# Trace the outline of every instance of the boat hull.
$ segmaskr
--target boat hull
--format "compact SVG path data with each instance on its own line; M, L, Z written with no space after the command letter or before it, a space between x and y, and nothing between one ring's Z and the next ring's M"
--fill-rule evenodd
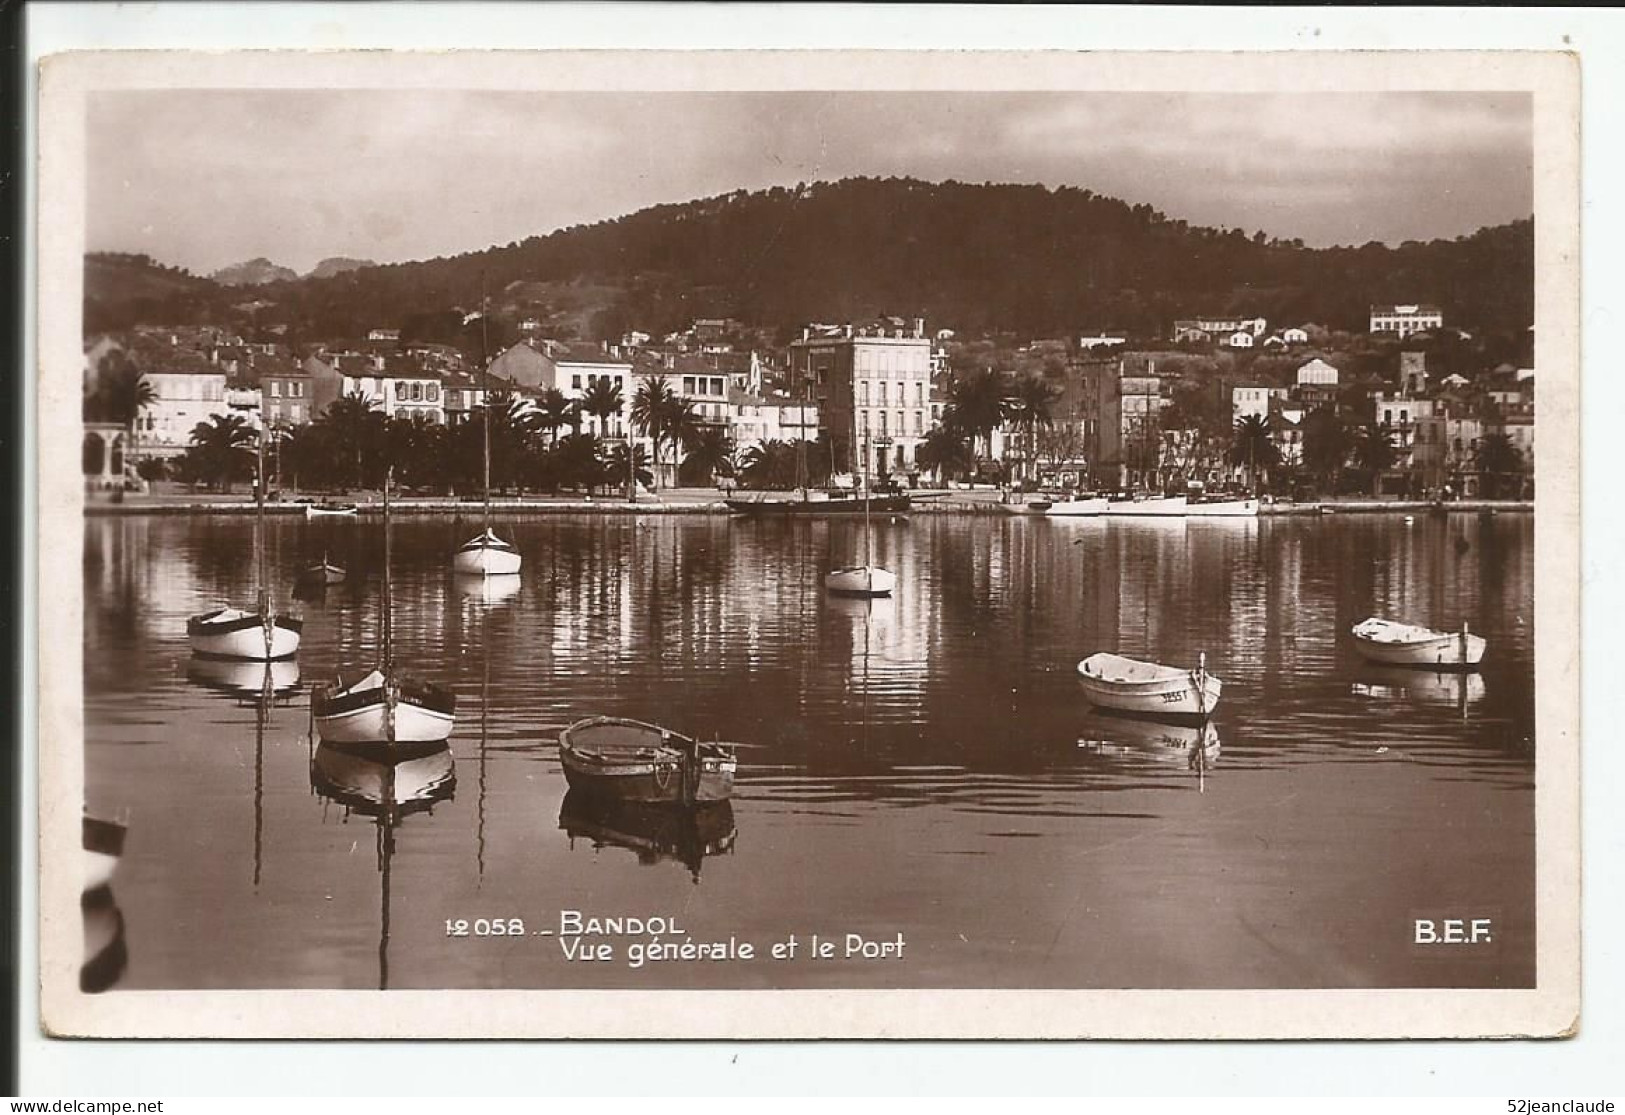
M1369 661L1384 665L1442 670L1457 669L1474 669L1480 665L1487 646L1485 638L1467 633L1447 633L1370 619L1352 628L1356 650Z
M1103 674L1097 656L1078 662L1077 670L1087 699L1098 708L1139 716L1180 721L1205 719L1213 714L1222 694L1222 680L1210 674L1201 674L1202 688L1197 689L1198 672L1167 668L1157 676L1141 679L1124 679L1111 676L1110 669Z
M364 683L352 689L320 685L312 694L313 722L319 739L327 743L389 745L431 743L447 740L455 723L455 697L449 691L421 682L400 679L391 686Z
M290 616L274 615L268 638L263 616L234 609L222 609L191 617L187 627L189 645L194 654L219 659L258 661L272 661L293 657L299 649L303 622Z
M754 517L806 516L819 516L863 514L866 507L870 514L893 514L907 512L911 505L911 497L906 494L869 497L866 501L863 497L839 497L816 499L727 499L723 502L732 511Z
M1089 498L1054 502L1045 512L1045 516L1060 518L1087 517L1097 517L1106 513L1110 502L1104 498Z
M1231 500L1187 504L1187 517L1214 518L1258 517L1259 511L1259 502L1255 499Z
M509 576L519 574L522 564L522 555L506 543L498 544L476 539L459 550L453 557L453 571L459 574L483 576Z
M897 579L895 574L886 569L870 566L865 566L833 571L825 577L825 584L828 591L837 595L863 597L881 597L891 595L896 587Z
M732 752L722 745L697 743L654 726L631 720L599 717L577 722L560 733L560 759L569 787L583 794L631 802L685 805L724 801L730 799L738 764ZM692 749L692 755L685 755L684 748Z
M1109 502L1103 513L1111 516L1134 517L1173 518L1187 516L1189 509L1188 499L1183 496L1139 500Z
M328 507L307 506L305 510L306 518L345 516L354 516L358 513L356 506Z

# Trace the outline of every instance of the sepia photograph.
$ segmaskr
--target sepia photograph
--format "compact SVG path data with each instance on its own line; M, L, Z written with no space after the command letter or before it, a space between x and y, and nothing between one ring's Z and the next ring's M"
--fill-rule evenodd
M42 1018L58 1036L1054 1037L1559 1036L1577 1024L1578 1002L1578 68L1561 55L848 55L758 54L67 55L45 60L41 90L40 568L69 567L40 590ZM345 1009L311 1013L309 992L340 993Z

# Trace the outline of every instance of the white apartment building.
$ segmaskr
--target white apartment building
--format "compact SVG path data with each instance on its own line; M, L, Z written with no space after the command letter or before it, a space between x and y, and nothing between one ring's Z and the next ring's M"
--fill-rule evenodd
M1397 305L1374 305L1370 307L1370 333L1392 333L1403 338L1413 333L1443 327L1442 311L1438 307L1425 304L1401 304Z

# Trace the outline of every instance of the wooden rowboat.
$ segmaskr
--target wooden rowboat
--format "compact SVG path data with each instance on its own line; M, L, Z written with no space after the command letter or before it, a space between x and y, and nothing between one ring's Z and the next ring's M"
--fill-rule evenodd
M1205 671L1205 660L1194 670L1135 660L1114 654L1101 652L1084 659L1077 667L1087 698L1097 707L1162 719L1199 721L1211 716L1221 696L1222 681Z
M317 685L312 692L312 715L318 739L331 743L398 745L445 741L454 727L456 699L451 691L434 684L375 668L356 681L346 682L342 676L331 685Z
M559 733L560 758L569 786L575 790L626 801L671 803L685 805L729 799L738 763L731 744L700 742L654 725L624 718L595 717L576 722Z
M1449 669L1474 669L1481 663L1487 644L1484 638L1469 633L1465 624L1459 633L1444 632L1372 616L1356 625L1351 631L1359 654L1371 661L1387 665Z

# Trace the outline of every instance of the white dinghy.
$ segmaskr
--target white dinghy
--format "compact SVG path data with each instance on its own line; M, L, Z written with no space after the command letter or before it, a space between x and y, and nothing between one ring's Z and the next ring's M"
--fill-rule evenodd
M1351 629L1357 650L1368 660L1387 665L1437 668L1471 669L1479 666L1486 649L1486 639L1470 634L1465 623L1459 633L1449 633L1372 616Z
M866 439L863 453L865 465L862 476L863 526L864 564L833 571L825 576L825 588L833 594L844 596L875 597L888 597L896 590L897 580L895 573L874 565L870 516L871 493L867 481L866 469L868 453L868 444Z
M481 414L483 431L483 503L482 532L462 545L453 556L452 567L454 573L483 576L517 576L521 571L522 557L517 548L497 535L490 525L491 448L490 413L492 399L490 389L490 359L486 349L486 307L483 292L480 314L483 361Z
M1194 671L1101 652L1082 660L1076 667L1089 702L1101 708L1158 718L1203 720L1212 715L1222 693L1222 681L1205 670L1205 654Z

